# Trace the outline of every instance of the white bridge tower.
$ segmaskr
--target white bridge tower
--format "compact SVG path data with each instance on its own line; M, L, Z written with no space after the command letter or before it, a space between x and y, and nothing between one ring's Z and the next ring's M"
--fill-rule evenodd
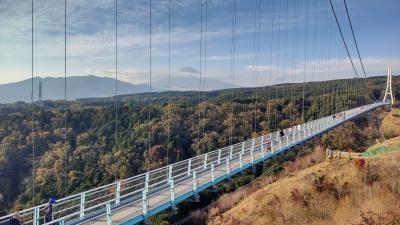
M383 100L383 102L387 102L386 101L387 96L390 96L390 100L392 105L394 104L394 98L395 100L392 90L392 68L390 67L388 67L387 81L385 93Z

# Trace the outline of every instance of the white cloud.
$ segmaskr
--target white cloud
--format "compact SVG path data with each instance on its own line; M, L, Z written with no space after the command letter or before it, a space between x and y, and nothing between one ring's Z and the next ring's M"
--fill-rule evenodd
M254 71L263 72L271 73L272 72L276 71L276 67L271 65L257 65L259 66L255 65L254 66L252 65L247 65L246 68L246 70L251 71L253 71L254 68Z
M128 70L122 70L118 71L118 79L124 81L133 83L137 84L142 83L147 83L149 80L149 74L145 72L136 71L135 69L132 69ZM116 73L115 68L113 71L112 69L102 70L89 69L85 71L87 75L93 75L102 77L106 77L115 78Z

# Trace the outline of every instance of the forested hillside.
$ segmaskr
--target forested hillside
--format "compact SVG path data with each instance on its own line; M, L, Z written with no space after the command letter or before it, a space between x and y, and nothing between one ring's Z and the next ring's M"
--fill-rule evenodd
M32 174L33 146L35 151L35 203L43 202L51 196L59 198L65 195L78 192L156 168L169 162L174 162L227 145L248 139L254 136L308 120L340 111L347 108L371 102L374 97L379 97L385 82L385 77L368 78L367 83L360 80L342 80L301 84L287 84L255 89L247 88L200 93L196 92L173 92L153 93L150 98L146 93L118 97L118 116L116 121L115 106L112 98L96 99L85 99L67 103L67 111L64 111L64 102L47 101L31 105L23 103L0 105L0 215L17 205L28 206L32 204ZM394 76L394 88L400 80ZM66 117L67 129L63 129ZM64 175L64 165L67 171Z

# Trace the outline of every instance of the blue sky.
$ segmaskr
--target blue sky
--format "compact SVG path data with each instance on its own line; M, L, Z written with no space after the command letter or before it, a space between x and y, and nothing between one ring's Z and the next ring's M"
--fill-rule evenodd
M262 0L260 6L256 6L256 1L237 0L235 72L235 85L252 86L294 81L299 82L304 79L304 67L307 80L332 79L342 77L354 77L352 70L327 1L309 0L309 16L306 20L306 0ZM93 75L115 77L115 0L67 0L67 76L95 74ZM384 74L386 65L392 65L395 75L400 71L400 47L399 43L400 27L400 0L367 0L361 1L347 0L360 49L368 75L377 75ZM134 83L144 83L149 81L149 0L118 0L118 55L119 79ZM1 0L0 5L0 84L26 79L31 77L31 0ZM48 76L64 76L64 0L35 0L34 17L34 75L43 77ZM200 0L171 0L171 68L173 79L180 76L199 76L200 24ZM203 40L206 40L207 51L206 66L202 70L206 81L211 78L231 82L232 1L220 0L207 0L207 35L205 39L205 0L203 0ZM168 0L152 0L152 33L153 81L168 76ZM337 13L359 73L361 71L345 14L342 0L333 0ZM305 31L306 25L308 38L305 58ZM202 66L206 65L203 57Z

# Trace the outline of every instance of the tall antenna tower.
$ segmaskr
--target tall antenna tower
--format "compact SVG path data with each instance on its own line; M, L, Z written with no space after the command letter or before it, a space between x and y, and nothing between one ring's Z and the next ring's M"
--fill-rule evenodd
M387 77L387 81L385 93L384 97L383 102L387 102L386 101L387 96L390 96L390 101L392 106L394 104L394 100L395 98L392 91L392 68L390 67L389 66L387 70L388 72Z

